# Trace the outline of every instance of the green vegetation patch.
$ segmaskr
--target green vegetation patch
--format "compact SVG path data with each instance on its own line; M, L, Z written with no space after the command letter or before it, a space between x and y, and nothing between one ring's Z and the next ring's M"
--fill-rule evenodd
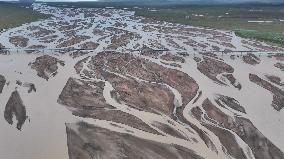
M42 19L45 19L50 17L50 15L45 15L33 10L31 6L19 3L12 3L0 2L0 30L10 28L19 26L25 23L27 23L35 21Z
M265 32L261 32L254 30L246 30L243 29L239 30L235 30L236 35L241 36L239 37L254 39L269 43L276 44L280 46L284 47L284 34L282 33Z

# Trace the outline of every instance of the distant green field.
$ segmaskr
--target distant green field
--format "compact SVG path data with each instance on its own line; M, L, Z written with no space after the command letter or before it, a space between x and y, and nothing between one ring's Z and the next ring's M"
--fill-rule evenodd
M183 24L188 24L194 26L200 26L209 28L213 28L227 30L234 30L238 36L260 40L266 42L283 46L284 20L284 6L255 7L237 6L225 6L192 6L176 8L162 8L150 9L146 8L140 9L133 9L136 15L164 21Z
M47 15L45 15L37 12L30 8L29 5L25 5L17 3L10 3L0 2L0 30L9 28L19 26L22 24L39 20L40 19L44 19L50 17Z
M265 32L261 32L253 30L237 30L235 31L236 35L237 35L241 37L248 38L256 39L262 41L269 43L278 45L282 47L284 47L284 33L280 34L282 33Z

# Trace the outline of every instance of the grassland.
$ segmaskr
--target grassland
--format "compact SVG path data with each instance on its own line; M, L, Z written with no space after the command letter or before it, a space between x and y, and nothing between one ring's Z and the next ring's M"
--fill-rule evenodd
M49 17L49 15L45 15L37 12L32 9L29 5L26 5L18 3L12 3L0 2L0 30L9 28L19 26L22 24L39 20L40 19L44 19Z
M255 39L269 43L281 46L282 47L284 47L284 34L282 33L265 32L261 32L253 30L235 30L235 34L241 37L247 38L251 38Z
M284 6L262 6L258 7L242 6L236 6L232 5L230 6L222 5L220 6L193 6L183 7L161 8L153 8L149 9L147 8L133 9L136 15L151 18L157 20L161 20L175 23L186 24L194 26L199 26L203 27L220 29L227 30L233 30L239 36L246 38L251 38L270 43L282 46L284 46Z

